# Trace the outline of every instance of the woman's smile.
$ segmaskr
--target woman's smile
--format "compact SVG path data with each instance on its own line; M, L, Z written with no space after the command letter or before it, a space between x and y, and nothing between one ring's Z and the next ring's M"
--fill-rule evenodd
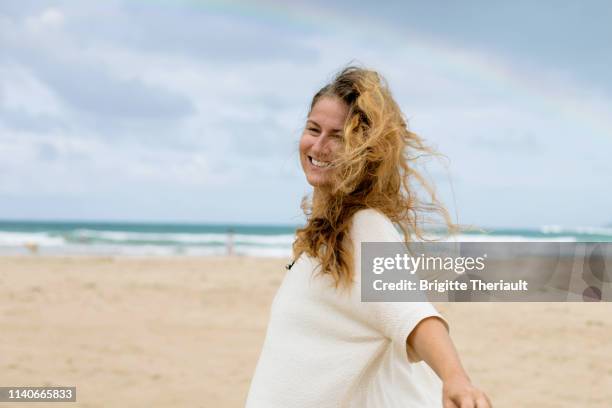
M325 169L331 166L331 162L327 161L320 161L316 159L311 156L308 156L309 162L316 168L321 169Z

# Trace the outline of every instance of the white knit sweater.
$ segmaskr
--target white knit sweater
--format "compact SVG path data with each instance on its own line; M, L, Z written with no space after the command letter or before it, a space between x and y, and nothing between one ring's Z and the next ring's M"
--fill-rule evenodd
M246 404L246 408L324 408L328 407L393 408L441 407L441 382L432 370L423 362L409 362L406 350L406 338L421 320L430 316L442 317L430 303L388 302L360 302L360 242L401 242L401 236L387 217L374 209L364 209L354 215L350 235L354 245L355 284L349 293L336 290L329 275L312 275L319 261L303 254L287 273L274 299L265 341L250 388Z

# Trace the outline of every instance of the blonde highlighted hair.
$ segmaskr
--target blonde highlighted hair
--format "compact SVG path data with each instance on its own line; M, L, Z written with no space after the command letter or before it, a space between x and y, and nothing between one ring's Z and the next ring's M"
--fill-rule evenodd
M333 169L331 187L324 192L315 192L315 196L310 201L306 196L302 201L302 207L307 219L305 226L297 229L293 249L294 260L304 253L319 260L321 265L320 273L330 274L337 286L349 287L353 280L353 249L349 234L353 215L361 209L370 208L378 210L401 228L406 243L416 239L427 240L422 225L434 220L426 214L438 214L449 232L458 228L451 220L447 210L438 200L433 188L416 168L416 160L422 156L439 155L432 148L428 147L418 135L408 130L407 121L393 97L385 80L375 71L353 66L349 66L337 74L334 79L315 94L310 105L310 112L322 97L338 98L348 106L348 113L344 127L342 149L332 163ZM427 199L423 200L416 194L419 187L426 193Z

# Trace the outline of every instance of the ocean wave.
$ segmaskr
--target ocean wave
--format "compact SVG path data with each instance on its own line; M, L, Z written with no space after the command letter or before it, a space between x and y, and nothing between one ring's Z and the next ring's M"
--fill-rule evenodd
M540 232L544 234L559 234L582 235L608 236L612 237L612 228L602 227L574 227L570 228L557 225L548 225L540 227Z
M227 244L230 235L227 233L189 233L141 232L102 230L79 229L71 232L68 236L69 240L78 242L93 241L101 241L121 243L145 243L186 244L216 244L223 245ZM233 244L276 245L291 245L294 239L294 234L266 235L253 235L233 233L231 235Z
M46 232L22 232L0 231L0 246L22 246L32 244L40 246L58 246L65 245L66 241L62 237L54 236Z
M455 238L450 238L444 241L451 242L576 242L576 237L570 236L546 237L539 237L516 235L496 235L474 234L459 234L453 237Z

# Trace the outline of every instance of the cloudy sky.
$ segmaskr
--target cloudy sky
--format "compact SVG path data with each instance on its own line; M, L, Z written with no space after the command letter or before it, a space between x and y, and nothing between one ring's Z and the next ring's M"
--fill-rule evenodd
M434 2L396 1L360 6L348 1L241 2L173 1L20 1L0 3L0 219L44 219L270 223L295 224L302 221L299 199L310 191L298 166L297 145L310 98L338 69L352 61L378 70L386 77L413 130L448 157L447 161L429 163L429 174L460 222L488 226L524 227L555 224L565 226L598 226L612 223L612 32L612 8L608 2L513 1Z

